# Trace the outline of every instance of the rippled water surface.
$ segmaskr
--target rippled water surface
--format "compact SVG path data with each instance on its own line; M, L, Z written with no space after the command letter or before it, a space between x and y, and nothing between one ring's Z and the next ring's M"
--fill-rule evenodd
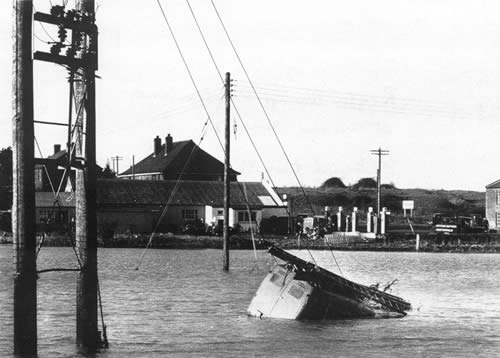
M500 254L461 254L334 252L345 277L364 284L385 283L397 278L393 292L410 301L415 309L404 319L374 319L308 322L247 318L245 311L255 291L274 261L266 252L259 252L257 261L251 251L232 251L230 273L222 272L222 252L215 250L149 250L139 271L134 269L143 250L137 249L99 249L99 269L104 312L110 348L99 353L97 357L227 356L300 357L334 356L339 357L468 357L472 356L489 357L500 356ZM78 355L75 345L75 306L76 272L43 273L38 281L38 337L40 357L68 357ZM0 356L12 356L12 274L13 252L11 246L0 246ZM75 258L70 248L44 248L39 256L38 268L61 267L76 267ZM330 252L313 251L314 257L319 264L338 273ZM311 259L307 251L292 251L305 259Z

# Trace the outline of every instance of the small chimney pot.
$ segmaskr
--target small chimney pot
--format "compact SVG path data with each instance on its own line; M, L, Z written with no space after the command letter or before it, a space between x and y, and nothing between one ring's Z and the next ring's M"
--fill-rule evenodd
M165 141L165 155L166 155L171 152L171 151L173 148L173 137L169 134L168 134Z
M156 136L156 138L154 138L154 155L155 157L160 153L161 149L161 140L159 136Z

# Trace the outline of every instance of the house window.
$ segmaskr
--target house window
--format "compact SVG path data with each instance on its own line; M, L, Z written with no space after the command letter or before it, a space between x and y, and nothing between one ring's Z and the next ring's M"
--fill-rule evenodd
M40 210L39 218L40 222L47 222L47 221L49 217L49 211L45 210Z
M182 218L185 220L193 220L198 219L198 210L196 209L183 209L182 212Z
M249 212L247 211L239 211L238 214L238 221L241 222L246 222L250 221L255 222L256 220L256 212L252 211L251 213L250 211L250 219L249 216Z
M54 209L55 210L40 210L39 219L40 222L49 223L67 223L69 222L69 218L68 213L67 211Z
M217 216L221 216L225 213L224 212L223 210L217 210Z
M42 182L42 171L41 169L37 169L36 171L35 169L35 182L40 183Z
M500 212L497 212L496 215L496 227L500 227Z
M496 195L497 193L496 200L496 204L500 204L500 190L496 190Z

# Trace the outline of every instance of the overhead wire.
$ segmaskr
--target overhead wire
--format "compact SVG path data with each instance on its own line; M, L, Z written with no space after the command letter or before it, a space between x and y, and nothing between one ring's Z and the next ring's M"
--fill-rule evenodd
M46 29L43 23L39 21L36 22L41 26L41 27L46 34L52 41L53 42L57 42ZM35 13L37 11L34 5L33 4L33 9ZM52 7L52 2L51 5Z
M251 135L233 99L233 95L230 99L232 105L238 118L242 124L243 127L248 137L253 148L257 155L260 162L273 186L276 187L273 180L271 175ZM190 0L186 0L186 2L197 27L200 35L203 41L208 52L212 62L217 72L222 83L224 84L224 79L222 73L219 68L216 62L213 54L202 30L192 7L189 1Z
M229 98L237 116L242 124L247 136L263 167L274 189L276 186L270 173L245 123L237 107L232 95L230 95ZM190 0L186 0L186 2L200 35L218 75L223 85L226 85L221 71L217 63L199 23L196 15L189 1ZM255 237L254 237L252 216L245 186L238 182L238 186L243 196L246 206L248 218L250 225L250 229L255 259L257 259ZM286 210L289 216L290 215L287 206ZM314 259L311 254L312 259Z
M265 100L293 103L317 105L332 104L340 105L349 109L363 109L382 112L397 113L409 113L421 116L433 116L437 115L456 118L468 118L472 116L472 113L463 111L458 112L446 107L428 106L419 105L408 103L390 103L390 101L373 101L368 99L358 98L351 98L344 96L340 96L332 95L326 96L310 94L310 96L282 91L276 90L259 90L261 98ZM246 92L244 87L241 92L243 97L253 96L252 92Z
M335 99L360 103L373 104L401 108L417 108L423 110L455 114L460 111L465 115L471 114L463 104L457 105L453 105L449 103L427 100L398 97L389 95L385 96L379 95L373 95L346 91L330 90L307 88L295 87L283 85L274 85L265 84L254 86L259 89L259 94L265 93L269 95L277 95L295 98L301 98L317 100L322 100ZM244 89L248 86L251 93L251 86L243 82L240 87Z
M175 184L161 213L149 238L146 246L142 253L138 263L135 270L138 270L145 256L146 252L149 248L152 242L154 236L169 208L172 201L176 194L181 182L187 168L190 163L195 151L199 146L203 140L206 133L208 124L208 119L204 124L200 137L199 141L198 146L194 145L191 150L189 155L183 167Z
M160 0L156 0L158 6L163 16L165 22L168 28L176 47L188 74L198 96L200 100L202 106L213 129L217 139L224 153L225 153L225 149L220 138L213 122L203 99L187 62L185 58L172 28L161 3Z
M312 215L314 215L314 209L307 195L303 186L300 181L296 172L281 141L273 124L266 110L246 69L237 51L224 23L216 6L213 0L210 0L214 10L219 20L229 42L234 52L236 57L242 68L249 83L252 88L254 94L257 99L262 110L271 128L294 175L308 204L312 212ZM341 269L337 261L333 252L330 247L330 251L339 270L342 273ZM309 248L306 248L309 254L315 265L317 265L316 261Z
M294 176L297 181L310 208L314 216L314 209L308 197L305 192L304 188L286 151L270 118L262 102L244 65L232 40L217 8L213 0L210 0L213 8L220 22L225 34L246 77L251 86L259 104L267 120L284 155L291 169Z

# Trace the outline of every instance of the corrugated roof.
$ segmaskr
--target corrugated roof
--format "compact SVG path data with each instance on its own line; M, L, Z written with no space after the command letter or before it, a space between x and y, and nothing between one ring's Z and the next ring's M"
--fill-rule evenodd
M165 205L178 181L159 180L155 181L133 180L104 180L98 180L97 191L98 206L104 206ZM178 186L176 192L171 201L171 205L188 205L192 206L209 205L216 207L223 207L224 190L223 182L207 181L181 181ZM262 183L258 182L231 182L230 206L234 208L246 207L244 192L246 192L247 199L250 206L254 208L260 208L268 206L279 206ZM259 197L269 197L263 202Z
M160 152L157 155L151 154L136 164L134 170L135 174L148 173L162 173L166 171L171 175L179 175L182 171L194 147L195 148L189 164L185 171L184 175L195 174L218 174L222 175L224 168L223 163L218 160L200 148L191 140L172 143L172 150L165 156L165 151L166 145L162 144ZM131 167L119 175L132 175L132 167ZM230 175L238 175L239 173L231 169Z
M500 179L490 184L486 185L486 189L496 188L500 188Z

